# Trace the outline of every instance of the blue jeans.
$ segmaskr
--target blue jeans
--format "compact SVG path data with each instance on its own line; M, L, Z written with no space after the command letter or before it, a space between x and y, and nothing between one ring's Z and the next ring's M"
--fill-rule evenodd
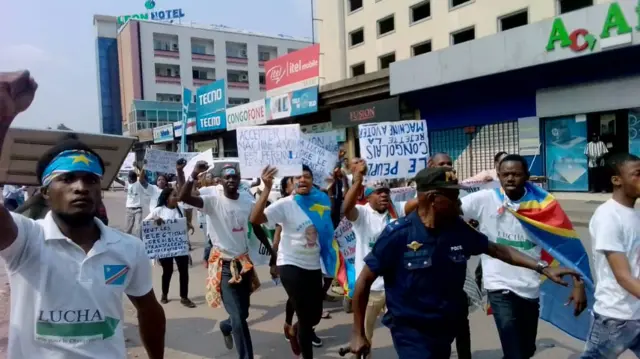
M250 275L244 274L241 282L236 284L230 284L229 281L232 278L229 266L229 262L224 261L222 266L221 289L222 301L225 309L229 315L228 319L220 322L220 328L223 335L232 335L238 354L238 359L253 359L253 350L251 337L247 321L249 313L251 286L251 280ZM238 273L242 269L238 263Z
M640 359L640 320L622 320L606 317L593 312L592 322L584 353L582 354L581 359L612 359L616 358L628 349L634 353Z
M539 315L539 299L530 299L521 297L508 290L488 291L488 297L500 339L503 352L503 359L529 359L535 354L536 348L536 340Z

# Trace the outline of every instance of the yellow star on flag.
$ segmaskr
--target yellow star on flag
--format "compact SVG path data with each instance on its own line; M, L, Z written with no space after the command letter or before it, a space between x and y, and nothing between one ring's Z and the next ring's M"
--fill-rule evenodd
M91 162L92 161L83 154L79 155L73 156L71 156L73 159L72 165L78 162L81 162L88 166Z
M317 212L320 216L322 218L324 214L325 211L329 211L330 209L330 207L319 204L316 203L309 208L309 210L313 212Z

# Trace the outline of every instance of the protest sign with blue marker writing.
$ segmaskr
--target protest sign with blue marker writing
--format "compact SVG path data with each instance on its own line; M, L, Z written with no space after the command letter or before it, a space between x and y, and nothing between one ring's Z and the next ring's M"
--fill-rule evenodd
M226 84L224 79L213 82L205 86L198 88L196 92L196 122L197 132L203 132L215 130L221 130L226 129Z
M368 167L367 180L391 179L396 178L412 178L422 169L426 168L429 155L429 149L427 125L425 120L410 120L404 121L376 123L359 125L360 156L367 162Z

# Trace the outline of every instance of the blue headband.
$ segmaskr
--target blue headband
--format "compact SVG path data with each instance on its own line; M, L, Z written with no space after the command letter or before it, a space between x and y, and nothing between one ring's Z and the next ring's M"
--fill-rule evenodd
M74 172L86 172L94 174L102 179L103 171L97 156L89 152L78 150L67 150L58 154L49 164L43 172L41 180L43 186L48 186L56 177L65 173Z
M236 175L237 173L235 168L233 167L225 167L227 168L223 168L222 173L223 177L225 175Z

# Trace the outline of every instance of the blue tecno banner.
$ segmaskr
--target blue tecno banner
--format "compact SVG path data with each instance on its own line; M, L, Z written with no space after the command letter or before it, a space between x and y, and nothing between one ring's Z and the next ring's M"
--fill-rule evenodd
M546 171L548 179L549 190L554 191L588 191L588 172L587 159L584 153L585 147L587 143L587 125L585 120L575 116L558 118L546 120L544 124L545 128L545 137Z
M317 111L318 93L318 87L316 86L306 88L289 92L285 94L268 98L266 100L266 107L270 114L269 120L274 120L310 113Z
M197 89L196 94L196 122L197 132L217 130L221 130L226 128L226 84L224 78Z

